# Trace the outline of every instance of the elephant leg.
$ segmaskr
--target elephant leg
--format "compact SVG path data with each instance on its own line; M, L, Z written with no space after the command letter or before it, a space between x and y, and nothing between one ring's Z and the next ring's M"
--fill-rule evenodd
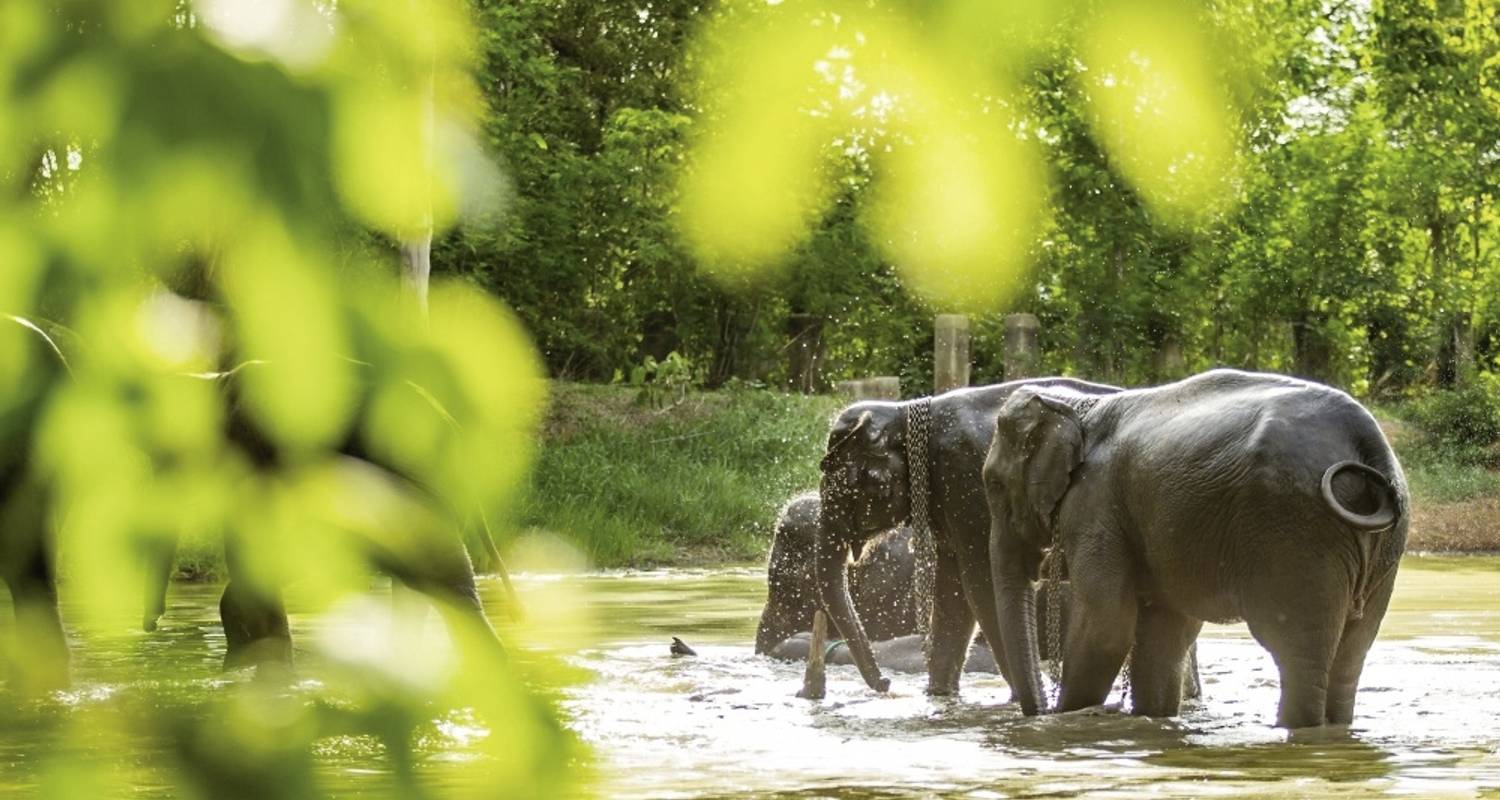
M1395 581L1394 570L1374 591L1366 604L1362 618L1347 623L1341 636L1330 673L1325 720L1330 724L1348 725L1352 722L1355 697L1367 653L1376 636L1387 607Z
M1189 650L1201 629L1202 623L1158 604L1144 605L1138 611L1131 668L1132 714L1151 717L1174 716L1178 714L1183 690L1185 667Z
M391 575L411 588L426 595L434 601L453 635L458 638L461 628L470 629L474 639L503 657L505 651L497 634L487 618L467 551L457 538L433 538L425 555L429 560L416 564L387 556L377 559Z
M1195 640L1188 650L1187 664L1183 674L1182 691L1182 698L1196 700L1202 697L1202 686L1199 668L1197 645Z
M12 661L12 685L21 696L33 696L68 687L70 657L59 612L52 555L48 537L48 515L50 507L50 491L32 483L9 492L0 501L0 565L6 568L5 580L10 589L15 617L15 652Z
M226 586L220 601L221 618L225 633L227 647L223 665L225 670L245 666L267 664L292 665L292 648L288 621L285 609L279 597L258 592L247 587L243 580L232 579Z
M964 593L956 560L942 549L938 548L935 573L933 605L927 659L929 678L927 691L929 695L943 696L956 694L968 650L974 634L975 618Z
M1085 550L1069 553L1071 605L1064 648L1062 687L1057 710L1065 712L1102 704L1106 699L1135 638L1138 606L1130 556L1121 540L1106 535L1094 534L1087 538L1091 545Z
M1304 592L1302 597L1286 597L1276 604L1246 615L1251 635L1272 654L1280 674L1281 691L1276 726L1290 729L1321 726L1327 722L1330 669L1344 629L1349 603L1336 601L1325 593L1309 596Z
M70 656L58 608L56 591L45 556L38 554L36 563L23 574L14 576L9 580L16 623L16 656L13 662L13 685L20 696L32 697L54 690L67 688L70 683L69 670Z

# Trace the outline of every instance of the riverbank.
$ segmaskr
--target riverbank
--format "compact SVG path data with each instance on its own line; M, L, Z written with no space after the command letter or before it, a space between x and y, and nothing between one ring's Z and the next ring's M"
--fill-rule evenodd
M1409 552L1462 553L1500 553L1500 472L1454 459L1424 443L1422 434L1416 427L1400 418L1395 410L1377 407L1376 416L1406 470L1413 500L1413 510L1408 547Z
M509 525L499 532L502 548L522 534L544 531L568 540L596 567L695 566L750 562L765 558L777 509L794 493L815 488L829 420L841 405L840 399L749 388L691 392L680 402L657 407L640 402L640 390L621 386L554 383L531 484L523 494ZM1500 472L1461 462L1425 445L1420 431L1400 418L1398 410L1377 407L1376 414L1402 460L1411 485L1414 509L1409 551L1455 553L1500 552ZM186 577L211 578L223 574L219 548L207 539L183 543L178 573ZM475 547L476 561L483 562L481 548Z
M691 393L680 405L659 409L637 404L638 390L617 386L555 384L532 489L522 504L519 520L524 527L549 530L577 545L597 567L695 565L763 559L777 508L793 493L816 487L828 422L841 403L835 398L750 389ZM1500 473L1451 459L1424 444L1421 432L1398 417L1395 409L1375 410L1407 470L1414 506L1409 549L1414 552L1500 552Z
M629 387L555 383L530 491L523 497L517 518L522 527L557 533L580 549L598 567L714 564L763 559L778 508L792 494L818 486L818 467L830 418L841 405L835 398L750 389L692 392L678 404L655 407L640 402L640 391Z

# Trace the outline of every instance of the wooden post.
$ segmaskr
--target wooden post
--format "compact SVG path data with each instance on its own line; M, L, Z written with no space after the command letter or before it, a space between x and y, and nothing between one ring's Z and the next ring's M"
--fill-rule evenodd
M954 314L939 314L935 321L934 356L934 394L969 385L970 365L970 345L969 322L967 316Z
M1036 377L1039 354L1038 338L1039 322L1035 315L1024 313L1006 315L1004 322L1003 360L1004 364L1004 378L1008 381Z
M827 622L825 613L820 609L815 612L803 687L796 695L801 698L816 700L824 699L826 695L826 679L825 656L827 637Z
M900 378L895 376L878 376L864 379L840 381L836 385L836 392L854 402L862 400L900 400Z

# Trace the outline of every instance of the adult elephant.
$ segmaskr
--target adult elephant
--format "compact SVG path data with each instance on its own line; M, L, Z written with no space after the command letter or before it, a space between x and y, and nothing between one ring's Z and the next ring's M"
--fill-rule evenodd
M811 630L814 613L818 606L818 591L813 568L821 503L817 492L808 492L790 499L778 516L767 566L767 597L756 632L755 653L769 656L778 645L799 632ZM918 629L912 591L914 564L911 528L903 526L877 534L865 542L858 559L848 566L848 580L854 605L870 637L877 642L916 633Z
M379 456L368 440L365 426L353 425L328 464L335 480L327 485L356 488L350 497L332 499L380 508L369 515L392 517L347 533L346 547L371 567L430 597L452 624L467 624L499 648L499 641L485 615L471 562L461 534L463 516L399 466ZM244 539L255 531L241 531L226 536L225 553L229 579L220 600L220 614L226 637L225 668L269 663L290 665L293 656L289 625L279 586L254 573L252 544ZM278 479L296 462L262 427L243 404L240 394L244 371L274 369L270 364L251 362L233 370L200 377L217 383L225 402L225 439L249 464L253 479ZM163 610L174 554L169 550L160 554L143 622L146 631L154 630ZM411 388L438 415L448 417L428 392ZM495 565L511 589L503 565L497 561ZM354 418L361 418L365 412L357 408ZM512 612L517 607L511 593Z
M1350 723L1362 664L1386 609L1406 539L1410 503L1400 465L1372 416L1348 395L1325 386L1276 375L1217 370L1161 387L1101 395L1061 385L1023 387L1009 395L997 417L983 476L994 525L989 543L1006 659L1024 714L1037 714L1043 707L1032 623L1035 579L1045 551L1061 547L1072 578L1073 598L1058 710L1067 711L1102 703L1133 642L1133 712L1153 716L1178 713L1184 655L1204 621L1247 621L1252 635L1274 656L1282 679L1277 725L1290 728Z
M7 384L0 396L0 576L11 593L15 619L15 648L10 666L12 688L27 696L67 685L69 654L58 608L53 558L54 542L51 532L54 491L42 474L34 458L35 436L41 417L56 390L65 380L69 367L52 339L31 321L8 315L0 315L0 357L7 363L0 370Z
M918 572L919 620L929 597L931 605L928 657L928 692L939 696L956 692L976 621L1005 669L992 583L989 549L990 520L980 475L994 430L994 421L1006 399L1024 386L1066 389L1087 395L1109 395L1120 389L1061 377L960 389L937 396L902 402L864 401L847 407L834 419L821 467L820 494L823 512L815 555L820 600L848 647L866 683L879 692L890 687L875 660L869 638L854 603L844 566L852 551L877 534L909 521L917 533L919 553L930 552Z

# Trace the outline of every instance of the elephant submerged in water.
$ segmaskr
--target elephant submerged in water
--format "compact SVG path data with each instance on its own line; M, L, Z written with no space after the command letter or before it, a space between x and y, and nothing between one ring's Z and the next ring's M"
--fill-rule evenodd
M768 656L775 647L796 634L811 630L814 612L818 607L818 593L814 572L814 552L820 515L820 499L815 491L796 496L785 504L776 522L767 567L767 598L757 627L755 653ZM912 530L904 526L883 532L866 541L858 558L847 567L851 594L873 640L885 640L916 633L918 628L912 593L914 558L911 547Z
M1254 638L1273 654L1282 679L1277 725L1290 728L1350 723L1363 662L1387 607L1406 539L1410 504L1401 467L1372 416L1348 395L1325 386L1276 375L1217 370L1162 387L1102 394L1063 385L1032 385L1013 391L999 410L983 475L992 519L991 560L1008 671L1025 714L1043 711L1034 632L1034 581L1048 549L1063 551L1072 579L1074 610L1067 632L1059 712L1102 703L1132 644L1132 707L1138 715L1178 714L1184 656L1205 621L1246 621Z
M783 660L804 661L809 653L811 624L819 601L813 566L821 503L817 492L807 492L790 499L778 516L767 566L767 597L756 633L755 653ZM876 535L864 542L859 557L847 566L851 596L872 641L877 662L884 668L900 672L916 672L925 669L913 595L914 563L911 528L903 526ZM995 673L999 668L985 643L974 643L968 670ZM828 645L827 659L830 664L853 664L847 644L836 640Z

